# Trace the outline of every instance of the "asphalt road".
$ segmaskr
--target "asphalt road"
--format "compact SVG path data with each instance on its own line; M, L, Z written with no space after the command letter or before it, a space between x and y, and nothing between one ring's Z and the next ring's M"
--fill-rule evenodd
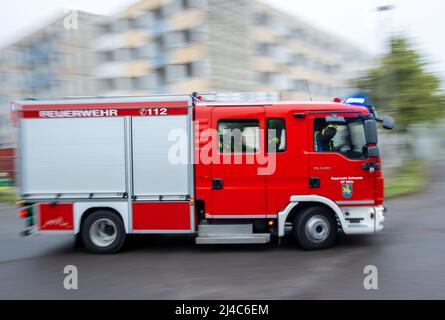
M108 256L95 256L73 246L73 238L69 236L39 236L20 238L18 234L22 227L16 216L16 209L0 207L0 299L445 299L445 161L434 163L432 180L426 190L418 194L387 202L388 210L386 227L383 233L372 236L340 237L332 249L315 252L305 252L297 248L290 238L280 246L276 244L245 246L196 246L192 237L147 236L132 238L126 250L118 255ZM79 290L65 290L63 286L63 270L66 265L76 265L79 271ZM363 270L366 265L375 265L378 269L378 290L365 290L363 284L364 277Z

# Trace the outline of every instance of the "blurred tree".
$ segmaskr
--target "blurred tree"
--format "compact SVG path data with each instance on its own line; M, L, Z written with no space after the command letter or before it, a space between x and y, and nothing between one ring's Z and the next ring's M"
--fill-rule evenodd
M375 68L368 70L366 74L362 77L353 81L353 84L369 96L370 101L376 106L377 110L383 111L394 116L397 121L397 130L403 132L407 130L411 124L424 122L431 123L445 115L445 99L441 87L440 79L432 73L425 70L428 64L424 58L414 49L407 39L401 36L397 36L391 39L391 52L381 57L378 64Z

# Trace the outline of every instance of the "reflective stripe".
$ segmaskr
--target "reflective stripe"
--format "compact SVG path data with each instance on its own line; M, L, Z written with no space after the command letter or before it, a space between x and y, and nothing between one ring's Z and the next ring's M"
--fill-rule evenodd
M336 201L337 204L342 205L366 205L373 204L376 202L372 200L364 200L362 201Z
M207 219L208 218L219 219L245 219L252 218L256 219L267 218L277 218L278 215L277 214L257 215L212 215L206 214Z

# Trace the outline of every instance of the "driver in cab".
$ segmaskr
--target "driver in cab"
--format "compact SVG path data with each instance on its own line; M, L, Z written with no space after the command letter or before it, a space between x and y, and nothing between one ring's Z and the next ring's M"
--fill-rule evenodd
M337 125L333 124L326 124L320 128L316 128L314 136L314 150L317 152L325 152L334 151L334 149L333 140L337 133L338 129Z

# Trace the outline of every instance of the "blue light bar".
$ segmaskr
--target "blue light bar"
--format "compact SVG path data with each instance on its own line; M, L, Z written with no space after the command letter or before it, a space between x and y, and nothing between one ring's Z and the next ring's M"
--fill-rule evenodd
M358 94L356 95L350 96L344 99L342 102L346 104L357 106L364 106L369 108L373 106L369 103L367 96L362 94Z

